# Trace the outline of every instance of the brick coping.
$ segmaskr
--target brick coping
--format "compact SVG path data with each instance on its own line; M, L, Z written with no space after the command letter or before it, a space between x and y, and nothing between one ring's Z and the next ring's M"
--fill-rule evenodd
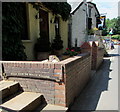
M69 63L71 61L73 61L77 59L85 57L90 55L90 53L83 53L81 54L80 54L76 56L70 57L66 59L59 62L51 62L47 61L49 62L36 61L0 61L0 63L9 63L7 62L12 63L31 63L40 64L44 64L42 63L47 64L47 63L50 64L59 64L68 62Z

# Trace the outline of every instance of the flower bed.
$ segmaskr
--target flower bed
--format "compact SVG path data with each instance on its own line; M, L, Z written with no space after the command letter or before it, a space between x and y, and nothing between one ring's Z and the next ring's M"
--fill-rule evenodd
M79 53L77 52L73 49L66 48L66 53L65 51L64 55L75 56Z

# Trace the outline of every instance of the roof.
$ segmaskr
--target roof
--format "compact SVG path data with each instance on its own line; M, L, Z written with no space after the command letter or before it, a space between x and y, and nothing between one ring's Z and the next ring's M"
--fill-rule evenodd
M98 14L100 15L100 14L97 8L95 3L89 2L86 3L92 4L95 8Z
M71 9L71 14L75 13L83 3L84 0L80 0L79 2L67 2L71 5L72 11Z
M71 14L74 14L80 7L86 0L82 0L79 2L67 2L71 5L72 11L71 9ZM97 8L95 3L89 2L86 3L92 4L95 8L98 14L100 15L100 14Z

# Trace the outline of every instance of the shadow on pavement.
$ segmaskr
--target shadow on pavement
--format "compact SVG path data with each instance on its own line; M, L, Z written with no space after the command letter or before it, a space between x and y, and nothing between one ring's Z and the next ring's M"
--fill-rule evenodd
M110 80L113 80L109 77L109 73L113 70L110 70L110 66L111 62L110 59L104 59L104 61L102 65L99 69L91 79L88 83L84 89L80 94L75 100L74 102L68 111L69 112L90 112L96 110L96 108L98 104L102 91L103 92L108 90L108 85Z
M120 56L120 54L109 54L110 57L119 56Z

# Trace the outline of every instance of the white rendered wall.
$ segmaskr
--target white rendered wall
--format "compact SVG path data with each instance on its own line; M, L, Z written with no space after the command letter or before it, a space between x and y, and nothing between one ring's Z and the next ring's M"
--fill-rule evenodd
M72 14L72 34L71 38L72 36L72 42L71 40L72 47L75 47L75 41L77 38L77 47L80 47L85 41L86 39L87 41L91 40L94 41L99 39L94 35L95 36L90 36L90 37L85 33L87 32L86 29L87 24L86 26L87 21L86 20L87 16L86 15L87 11L87 7L84 2L74 14L73 16ZM96 17L98 14L98 13L95 7L93 6L95 5L90 4L88 5L92 7L91 12L92 24L92 28L95 28L96 26Z
M77 38L77 45L79 48L81 44L85 41L86 33L86 10L85 12L86 8L85 4L81 4L83 5L73 14L75 15L72 15L72 47L75 47L75 41Z
M92 28L95 28L96 26L96 16L98 15L96 10L94 6L91 4L89 4L93 7L91 11L92 24Z

